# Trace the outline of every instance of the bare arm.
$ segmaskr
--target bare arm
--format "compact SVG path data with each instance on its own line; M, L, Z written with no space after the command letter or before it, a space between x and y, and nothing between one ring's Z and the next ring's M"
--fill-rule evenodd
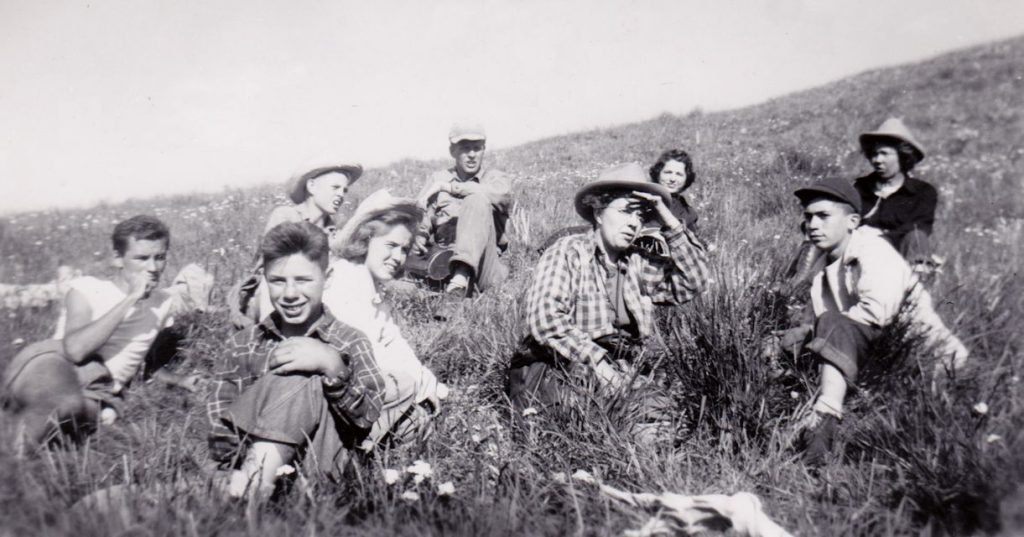
M144 274L140 274L132 283L132 288L126 297L98 319L92 322L92 311L86 299L79 290L72 289L67 295L65 304L67 321L63 345L65 354L72 363L81 363L84 359L97 350L108 340L134 305L147 294L150 286L148 279Z

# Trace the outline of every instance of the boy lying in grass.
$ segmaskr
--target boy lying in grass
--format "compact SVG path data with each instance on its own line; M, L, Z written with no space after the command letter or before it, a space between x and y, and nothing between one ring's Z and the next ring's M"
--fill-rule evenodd
M61 432L78 441L92 431L98 423L112 424L120 414L125 391L147 359L160 331L172 325L176 314L206 307L213 277L196 265L187 265L179 274L170 288L157 288L166 265L170 236L168 228L154 216L139 215L117 223L112 234L114 275L110 280L86 276L70 280L54 338L28 346L15 356L4 372L3 385L8 405L18 413L19 430L15 440L19 448L26 441L34 445L58 439ZM154 377L191 390L195 390L197 377L181 377L159 370Z
M233 466L240 462L241 468L232 473L228 494L239 497L250 491L272 492L277 469L299 457L300 451L325 474L337 475L348 461L348 449L364 437L381 412L384 382L374 360L371 344L361 332L338 321L323 307L322 300L329 251L327 234L310 223L283 223L266 232L261 247L265 279L274 311L265 320L236 334L215 378L207 408L212 429L208 440L212 459Z
M808 313L813 313L813 319L784 333L781 342L784 348L793 348L809 340L807 346L820 360L820 385L808 422L806 460L813 464L821 464L830 451L833 439L843 414L843 405L849 383L854 382L869 346L897 317L906 299L911 330L936 352L941 364L951 367L961 366L968 356L968 350L946 327L933 309L930 296L920 285L908 262L883 238L860 229L861 198L854 186L843 179L829 178L795 191L802 204L809 240L825 255L826 266L814 275Z

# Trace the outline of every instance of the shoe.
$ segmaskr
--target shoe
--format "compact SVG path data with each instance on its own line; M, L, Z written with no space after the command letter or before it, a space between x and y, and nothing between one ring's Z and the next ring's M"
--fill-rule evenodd
M823 466L831 452L833 443L841 421L834 415L821 413L817 426L805 431L804 436L805 449L803 458L806 464L813 467Z

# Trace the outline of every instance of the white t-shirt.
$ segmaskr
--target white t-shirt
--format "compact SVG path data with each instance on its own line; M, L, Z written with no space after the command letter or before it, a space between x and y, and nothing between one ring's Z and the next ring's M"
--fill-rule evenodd
M132 307L110 337L96 352L102 357L114 380L124 385L128 384L136 374L160 330L173 325L173 315L183 310L183 302L180 296L159 288ZM96 321L124 299L128 295L110 281L87 276L72 280L70 289L79 291L91 308L91 321ZM61 312L54 335L54 339L63 339L66 330L67 312L65 307Z

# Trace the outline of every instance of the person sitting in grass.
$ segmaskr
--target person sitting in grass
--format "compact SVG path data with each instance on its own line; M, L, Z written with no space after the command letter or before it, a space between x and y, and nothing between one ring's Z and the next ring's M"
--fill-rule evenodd
M383 287L401 274L416 230L424 212L413 199L396 198L385 190L380 190L365 198L345 225L333 238L331 246L339 259L332 264L323 299L324 304L339 320L364 332L372 343L375 360L383 375L386 385L381 416L374 424L362 448L369 449L387 435L393 441L399 443L426 437L432 429L432 418L440 409L440 401L447 396L448 389L417 357L414 350L402 335L389 306L382 297Z
M820 465L830 451L833 439L843 416L844 401L850 384L856 381L858 372L872 341L879 337L882 330L896 321L903 308L908 308L910 327L940 358L940 364L952 368L960 367L969 355L967 349L946 327L933 309L929 294L922 288L910 266L889 241L864 229L861 225L862 200L856 188L844 179L828 178L794 192L802 204L806 231L811 242L824 256L826 265L813 276L807 321L783 333L781 343L784 349L797 348L805 343L820 361L819 388L806 424L806 461Z
M283 222L309 222L329 234L333 234L338 226L336 215L349 188L363 173L363 167L357 163L335 161L306 166L288 180L285 191L292 204L279 206L273 209L264 228L265 233ZM262 262L257 258L251 272L229 292L228 302L232 324L240 330L266 317L272 309L261 276Z
M486 135L482 127L475 125L454 125L449 134L449 151L455 162L454 167L432 174L417 198L426 211L426 217L414 243L414 252L417 258L425 257L430 243L451 248L452 254L449 261L450 275L447 280L445 291L453 296L466 297L477 291L484 291L499 284L508 277L508 269L498 256L509 245L505 232L512 200L509 176L495 169L483 170ZM429 264L415 259L416 264Z
M558 240L541 257L527 292L526 321L529 331L518 352L513 356L508 375L508 394L515 407L561 404L574 395L572 376L607 387L623 387L633 376L635 361L653 330L654 304L684 304L699 293L709 278L704 244L670 211L671 195L662 185L650 182L647 174L636 162L606 169L596 180L580 188L575 197L575 211L592 225L590 233L569 235ZM651 259L632 246L648 213L662 226L669 250L667 259Z
M196 265L185 266L168 289L157 289L166 264L170 240L169 228L154 216L138 215L118 223L112 233L114 275L110 280L87 276L71 279L53 338L27 346L12 359L3 374L3 386L7 394L7 402L19 415L18 445L47 443L64 433L74 440L81 440L100 423L111 424L122 414L125 391L149 357L160 332L173 324L175 315L207 306L212 277ZM155 377L194 391L198 376L182 378L160 369Z
M888 118L876 130L860 134L859 141L863 154L874 170L871 174L857 178L854 185L863 202L860 225L865 231L882 237L898 250L916 272L929 275L943 262L933 255L930 239L933 227L938 199L937 190L930 184L913 176L911 170L926 157L923 148L903 122L896 118ZM820 267L820 251L805 240L799 249L787 272L790 288L801 288Z
M337 476L348 459L348 450L362 440L380 415L385 384L373 356L372 345L363 333L335 319L323 306L322 298L329 253L327 234L309 222L287 222L270 229L264 237L260 248L265 278L274 311L259 323L234 335L222 360L215 372L207 406L211 429L209 437L210 455L215 461L232 467L241 465L231 476L228 494L238 497L249 491L272 491L277 470L304 452L307 460L325 474Z

